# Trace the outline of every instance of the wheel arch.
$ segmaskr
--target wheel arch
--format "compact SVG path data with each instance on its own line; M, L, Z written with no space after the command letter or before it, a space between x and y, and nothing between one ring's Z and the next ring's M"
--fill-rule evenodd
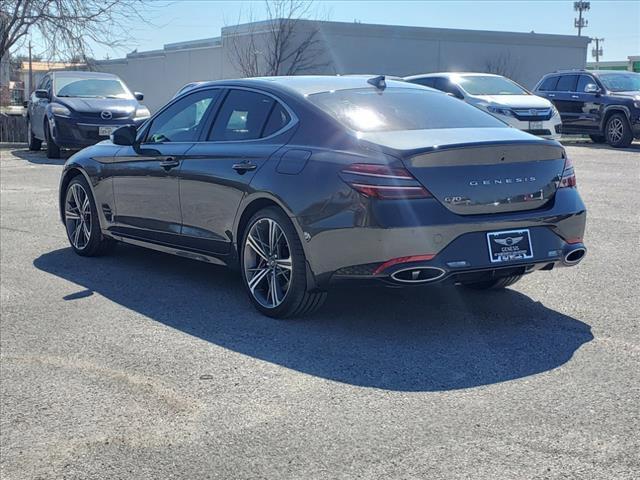
M623 105L610 105L605 108L603 118L600 127L600 129L604 134L607 123L612 115L616 113L622 113L629 123L630 117L630 112L629 108Z

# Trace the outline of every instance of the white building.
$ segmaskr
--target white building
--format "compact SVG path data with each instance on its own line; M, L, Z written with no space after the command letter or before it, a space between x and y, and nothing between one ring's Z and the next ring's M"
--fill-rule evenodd
M546 73L559 69L585 68L589 38L576 36L431 28L304 20L296 24L301 36L304 31L317 30L317 66L303 73L313 74L348 74L359 73L396 75L403 76L420 73L443 71L487 71L508 76L527 87L531 87ZM264 42L271 24L267 22L257 22L222 29L221 37L169 44L158 50L132 53L125 58L98 62L98 70L118 74L133 90L145 93L145 102L152 111L163 105L180 87L189 82L242 77L234 61L234 46L246 40L249 35L258 33L258 43Z

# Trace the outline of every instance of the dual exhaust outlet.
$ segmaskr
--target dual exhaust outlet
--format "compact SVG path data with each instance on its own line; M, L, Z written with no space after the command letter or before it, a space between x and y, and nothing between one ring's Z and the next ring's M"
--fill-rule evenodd
M399 283L408 284L421 284L434 282L445 276L447 272L439 267L429 266L415 266L397 270L390 275L391 279ZM586 251L586 247L579 247L570 250L562 257L562 263L567 266L572 266L577 264L584 258Z

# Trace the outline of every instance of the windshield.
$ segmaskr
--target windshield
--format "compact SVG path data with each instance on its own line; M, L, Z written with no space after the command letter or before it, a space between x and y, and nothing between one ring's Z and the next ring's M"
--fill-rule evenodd
M528 95L528 92L514 82L503 77L495 76L475 76L452 76L451 80L462 88L471 95Z
M308 95L308 99L352 130L363 132L457 128L505 127L505 124L478 109L448 95L424 89L412 88L388 88L384 90L375 90L366 88L333 91Z
M608 90L613 92L634 91L640 91L640 74L630 72L628 73L599 74L598 77L607 89Z
M60 76L55 79L55 95L59 97L105 98L129 99L133 98L132 94L120 80L112 78L95 78L64 76Z

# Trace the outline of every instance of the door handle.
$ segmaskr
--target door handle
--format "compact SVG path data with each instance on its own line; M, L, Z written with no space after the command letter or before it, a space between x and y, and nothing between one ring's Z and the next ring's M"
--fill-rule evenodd
M160 162L160 166L162 167L167 171L178 166L180 164L179 160L173 157L167 157L166 159Z
M548 94L549 97L555 97L555 94Z
M577 95L571 95L571 98L576 99L578 99L581 98Z
M235 170L241 175L249 171L255 170L258 166L254 164L249 162L243 162L241 163L235 164L231 167Z

